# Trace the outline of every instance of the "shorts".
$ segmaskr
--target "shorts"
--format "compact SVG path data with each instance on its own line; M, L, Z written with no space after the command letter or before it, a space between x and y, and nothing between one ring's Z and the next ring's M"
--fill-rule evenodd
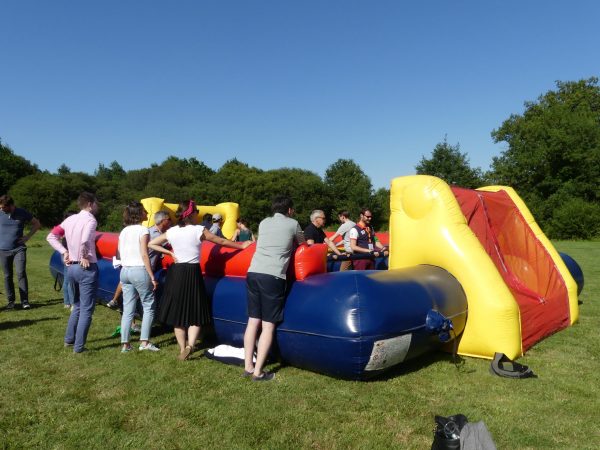
M246 280L247 288L247 312L249 317L262 320L266 322L277 323L283 321L283 310L285 301L286 287L286 280L272 275L252 272L248 272Z

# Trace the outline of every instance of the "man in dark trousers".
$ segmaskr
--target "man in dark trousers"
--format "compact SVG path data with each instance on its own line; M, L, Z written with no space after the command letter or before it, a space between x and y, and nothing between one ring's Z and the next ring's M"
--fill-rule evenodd
M249 318L244 338L245 370L243 376L248 377L252 376L252 381L271 381L275 374L262 371L273 339L276 326L283 320L283 311L286 289L286 274L295 244L304 243L303 233L297 221L290 217L293 213L293 204L291 198L284 196L279 196L274 199L272 203L273 216L265 219L259 224L257 247L248 271L247 278L248 313ZM262 330L258 341L256 363L252 361L259 328Z
M28 294L28 281L26 271L26 252L27 248L25 244L40 228L40 222L29 212L21 208L16 207L11 196L3 194L0 198L0 263L4 276L5 294L7 298L7 304L6 309L14 309L15 303L15 292L13 276L13 264L16 269L21 304L23 309L30 309ZM24 236L24 227L29 221L30 229L28 234Z

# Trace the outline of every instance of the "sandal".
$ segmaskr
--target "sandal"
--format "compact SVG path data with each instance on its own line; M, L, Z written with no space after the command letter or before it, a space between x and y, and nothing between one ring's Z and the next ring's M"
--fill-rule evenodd
M192 347L189 346L189 345L184 348L184 349L177 357L178 360L183 361L187 360L192 352Z
M274 373L270 372L262 372L264 373L260 376L252 376L252 381L255 382L270 381L274 379L275 375Z

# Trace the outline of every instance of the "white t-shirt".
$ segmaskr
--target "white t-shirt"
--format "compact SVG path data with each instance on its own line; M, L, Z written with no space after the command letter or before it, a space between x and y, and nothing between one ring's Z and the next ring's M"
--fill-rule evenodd
M149 232L147 228L139 224L137 225L131 225L124 228L119 235L119 241L118 246L122 267L143 266L144 264L141 254L140 247L140 242L143 235L149 235Z
M336 232L343 237L344 250L348 253L352 253L350 246L350 233L347 233L356 225L352 220L348 220L340 226Z
M177 226L169 228L166 233L168 242L170 243L178 263L198 263L200 260L201 238L204 228L202 225L187 225L183 227Z

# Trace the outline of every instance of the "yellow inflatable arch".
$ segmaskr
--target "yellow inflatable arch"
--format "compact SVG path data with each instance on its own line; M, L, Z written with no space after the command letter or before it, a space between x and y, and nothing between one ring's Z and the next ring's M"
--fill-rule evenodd
M528 305L519 304L494 262L470 227L452 190L443 180L435 177L418 175L395 178L391 185L390 242L389 268L393 269L425 264L438 266L450 272L461 284L467 296L469 312L467 322L458 346L458 352L463 355L478 357L492 358L495 352L503 352L512 360L525 352L522 317L532 317L526 314ZM527 222L536 237L547 250L569 290L561 323L563 327L576 321L578 314L575 282L558 254L536 224L522 201L512 189L501 187L483 188L492 192L505 190ZM544 315L544 305L535 303L534 307L539 307Z
M201 219L205 213L214 214L220 213L224 220L222 227L223 234L226 238L231 239L236 229L236 222L239 217L239 204L231 202L225 202L214 206L196 205ZM148 214L148 220L142 224L148 227L154 225L154 214L161 210L167 212L170 216L174 223L176 223L176 212L179 204L166 203L160 198L153 197L140 200Z

